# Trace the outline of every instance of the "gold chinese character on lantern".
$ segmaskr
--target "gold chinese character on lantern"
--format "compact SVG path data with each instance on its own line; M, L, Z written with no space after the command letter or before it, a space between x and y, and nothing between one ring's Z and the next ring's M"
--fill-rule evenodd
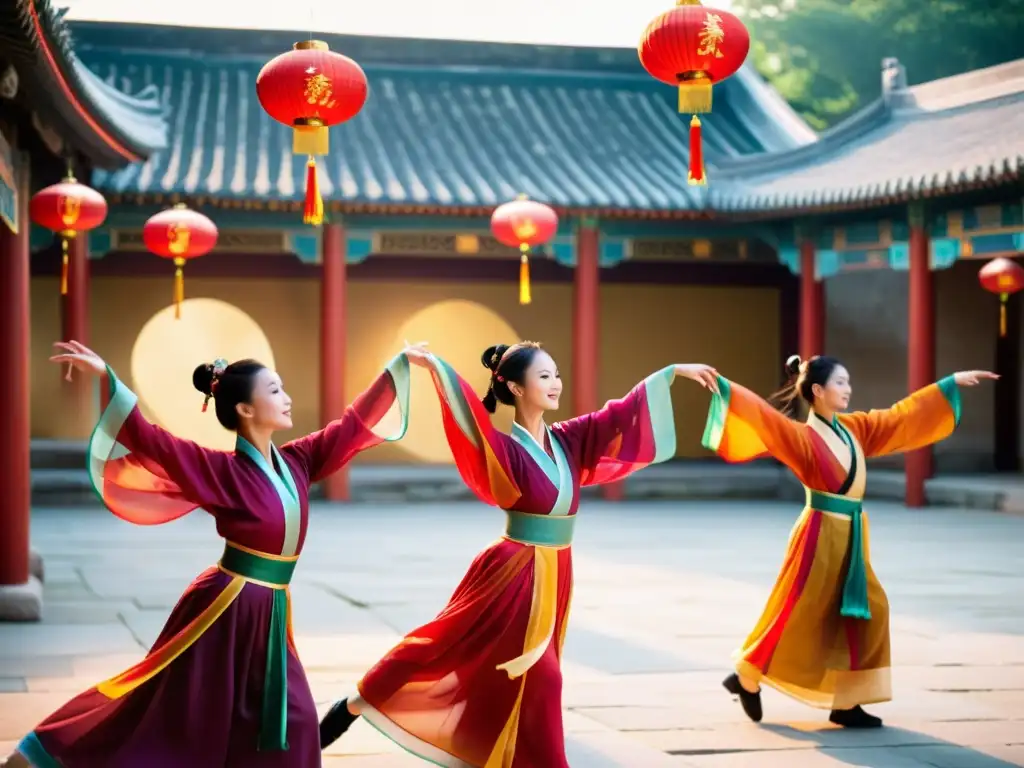
M179 256L188 252L190 240L190 232L188 228L181 224L172 224L168 229L168 250L174 255Z
M68 196L60 198L59 203L59 214L64 227L70 229L75 225L79 217L81 202L78 198Z
M321 106L333 106L333 96L331 80L327 76L322 73L316 73L306 79L304 96L309 104L315 104Z
M700 43L700 47L697 52L699 56L705 56L709 55L720 59L724 56L723 52L719 49L719 45L724 41L725 33L722 27L722 17L716 14L707 13L699 39Z
M514 229L516 236L522 241L528 240L535 236L537 232L537 225L530 219L526 219L515 222Z

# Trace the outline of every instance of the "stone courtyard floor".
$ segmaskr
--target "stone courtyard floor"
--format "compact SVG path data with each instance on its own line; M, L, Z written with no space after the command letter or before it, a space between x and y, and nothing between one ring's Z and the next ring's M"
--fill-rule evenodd
M810 710L766 690L764 724L752 725L720 686L732 651L753 624L775 575L797 506L776 502L587 503L575 535L576 591L566 646L564 706L570 764L575 768L660 768L834 768L992 768L1024 765L1024 518L944 508L913 511L891 504L872 503L872 558L892 603L895 701L868 709L885 718L888 728L853 734L829 727L826 713ZM40 625L0 625L0 749L5 749L68 697L140 659L190 578L218 558L220 547L210 520L199 513L163 528L134 528L95 508L37 510L33 520L33 543L46 559L46 616ZM297 641L320 709L350 691L358 676L406 631L428 619L442 606L475 553L501 532L501 514L474 503L455 504L318 506L293 587ZM421 766L361 722L327 752L323 765L336 768Z

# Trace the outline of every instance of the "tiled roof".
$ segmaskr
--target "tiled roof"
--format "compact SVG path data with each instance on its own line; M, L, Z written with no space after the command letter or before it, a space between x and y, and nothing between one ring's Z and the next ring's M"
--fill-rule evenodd
M673 90L654 82L638 65L635 51L361 38L328 38L331 48L352 56L364 66L370 82L370 98L357 119L331 130L331 154L318 163L324 200L349 210L470 213L483 211L522 192L568 210L687 215L703 210L705 190L686 186L688 116L677 115ZM290 48L293 33L249 33L249 37L225 30L181 30L127 25L75 24L75 33L88 66L109 85L128 92L157 87L171 116L170 145L143 164L95 175L93 183L115 197L157 200L179 195L218 205L241 205L250 200L297 205L303 194L305 158L291 155L291 130L270 120L257 103L254 87L256 73L270 57ZM709 174L723 160L771 150L788 150L815 139L813 134L752 70L747 68L715 91L714 113L704 121Z
M708 204L716 210L772 213L784 210L816 210L883 204L1008 183L1024 176L1024 59L911 88L893 87L878 101L822 137L819 142L797 150L727 163L709 194Z
M167 127L156 89L131 95L121 92L98 79L76 56L67 26L49 0L0 0L0 59L14 64L19 76L19 90L44 120L94 163L102 167L115 168L147 158L155 150L165 145Z

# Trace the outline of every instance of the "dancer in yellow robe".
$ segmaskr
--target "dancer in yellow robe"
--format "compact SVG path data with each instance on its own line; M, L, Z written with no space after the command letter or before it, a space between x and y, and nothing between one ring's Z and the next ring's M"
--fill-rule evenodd
M866 481L865 459L917 449L941 441L955 429L960 417L960 388L998 377L987 371L959 372L918 391L886 410L846 413L851 393L850 374L836 358L820 356L804 362L795 356L786 361L791 380L781 400L791 406L798 395L811 407L806 423L794 421L749 390L722 377L711 405L702 444L732 463L770 455L787 466L805 487L806 504L792 531L783 566L760 619L736 655L736 672L724 680L725 689L738 696L746 714L757 723L763 717L759 686L764 683L812 707L831 710L830 721L847 728L881 727L881 719L865 712L861 705L891 700L889 609L886 595L870 564L868 518L861 510Z

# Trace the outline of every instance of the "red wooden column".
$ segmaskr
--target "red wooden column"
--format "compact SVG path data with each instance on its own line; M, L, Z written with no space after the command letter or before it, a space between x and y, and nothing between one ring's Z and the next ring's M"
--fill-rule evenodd
M69 242L69 266L68 289L61 302L61 334L64 341L75 340L89 346L89 280L88 233L81 233ZM66 369L61 369L62 385L67 414L78 436L87 437L95 423L92 411L95 381L87 376L74 375L70 382L65 380Z
M910 208L909 261L909 286L908 307L909 323L908 346L908 385L911 393L935 381L935 331L933 275L930 266L930 239L927 231L925 213L921 205L915 205ZM906 487L905 492L905 504L909 507L925 507L925 480L932 475L932 448L924 448L905 454Z
M10 618L39 619L40 599L7 588L28 585L30 574L30 402L29 375L30 331L29 294L29 191L27 163L23 163L18 186L18 234L13 234L5 222L0 222L0 372L0 452L0 555L0 615Z
M345 369L347 333L346 328L346 239L343 225L339 223L324 224L322 235L321 330L321 367L320 418L323 425L342 416L345 408ZM324 480L325 497L332 501L349 501L349 484L348 469L344 468Z
M800 311L799 334L799 355L805 360L824 353L824 344L826 320L824 282L816 278L816 248L813 240L805 238L800 241Z

